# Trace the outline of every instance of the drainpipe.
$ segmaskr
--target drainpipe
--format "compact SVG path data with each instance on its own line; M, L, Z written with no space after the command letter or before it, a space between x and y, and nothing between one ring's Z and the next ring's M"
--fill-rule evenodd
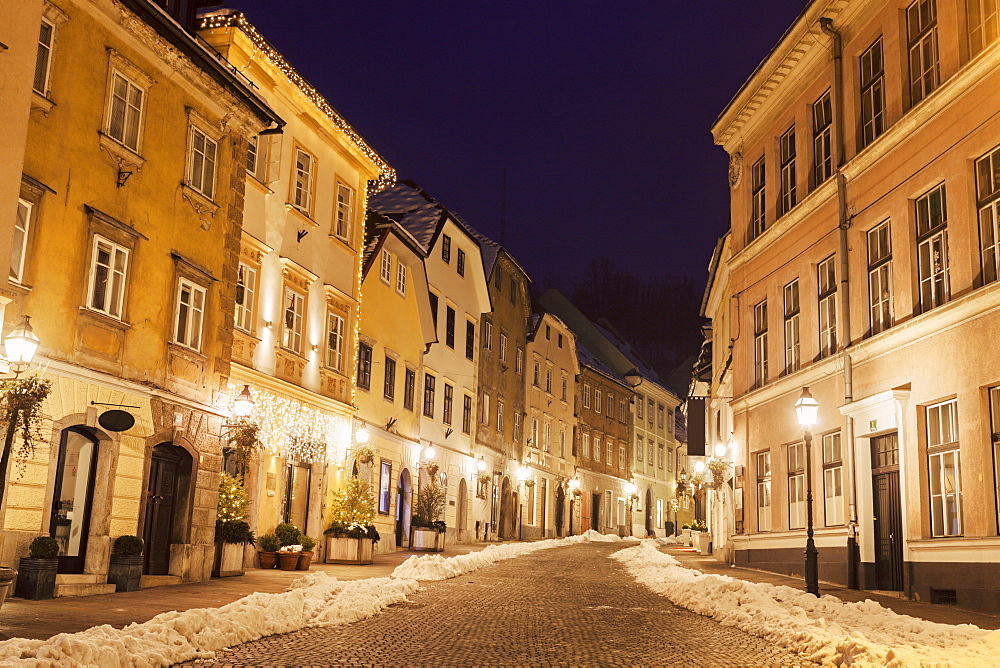
M834 117L836 138L835 151L838 216L838 231L840 266L840 314L841 350L843 362L844 398L845 405L853 402L853 379L852 360L848 350L851 344L848 244L847 232L851 224L847 210L846 180L842 168L845 162L844 131L842 35L833 26L833 20L827 17L820 17L820 28L833 39L834 81L833 91L834 101ZM849 417L845 419L844 444L847 454L848 489L849 497L849 528L847 541L848 555L848 587L857 590L858 560L856 499L857 495L857 481L855 469L853 419Z

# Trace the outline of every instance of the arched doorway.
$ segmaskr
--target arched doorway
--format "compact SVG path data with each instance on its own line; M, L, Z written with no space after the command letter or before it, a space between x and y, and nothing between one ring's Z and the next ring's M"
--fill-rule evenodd
M558 485L556 489L555 502L555 526L557 538L563 536L564 517L565 511L565 496L562 485Z
M410 474L407 469L403 469L400 474L397 487L396 504L395 529L396 547L409 547L410 526L412 511L411 507L412 491L412 483Z
M513 522L513 506L511 497L512 495L509 479L505 476L502 481L501 490L500 517L499 522L499 536L501 540L505 540L513 538L512 526Z
M83 574L84 569L92 508L99 441L89 430L80 426L73 426L62 431L59 449L52 502L50 524L50 534L59 543L58 564L57 569L59 573Z
M191 483L192 457L185 449L169 443L162 443L153 448L147 485L147 497L143 535L145 543L144 558L144 574L163 575L169 574L171 544L184 542L185 519L188 495Z
M645 524L646 532L647 536L655 536L655 529L653 517L653 497L651 488L647 488L646 497Z
M467 529L468 498L467 487L467 481L463 477L460 481L458 491L458 499L456 520L457 540L464 540L464 535Z

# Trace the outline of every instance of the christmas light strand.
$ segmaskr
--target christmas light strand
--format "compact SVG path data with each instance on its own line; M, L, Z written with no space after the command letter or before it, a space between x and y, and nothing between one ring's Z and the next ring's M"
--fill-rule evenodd
M198 29L207 30L236 27L243 31L258 50L266 56L272 64L322 112L331 119L335 128L351 141L379 170L379 176L374 185L375 193L396 183L396 172L382 156L378 154L305 78L292 66L246 18L242 12L222 10L226 13L214 13L202 17Z

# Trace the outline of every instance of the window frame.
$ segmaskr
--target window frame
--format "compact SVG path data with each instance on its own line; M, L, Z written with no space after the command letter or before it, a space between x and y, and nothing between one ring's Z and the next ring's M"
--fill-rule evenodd
M112 63L110 68L108 90L105 100L105 116L103 124L103 134L110 139L134 153L138 155L142 146L144 134L144 121L147 104L148 86L143 86L136 82L136 78L125 74L124 68ZM134 146L128 141L130 135L128 118L133 115L128 113L130 107L135 108L132 99L133 88L141 94L140 101L137 112L134 116L134 129L135 135ZM121 100L123 105L120 137L112 133L112 122L115 115L115 99ZM116 90L116 77L121 79L125 84L126 98L118 97Z
M311 218L314 201L314 191L316 181L317 161L315 156L296 143L292 153L292 173L290 185L289 204L298 211ZM299 159L300 154L309 159L305 169L301 168L302 164Z
M799 281L797 277L783 287L783 316L785 372L786 375L793 373L801 368L800 306L801 306Z
M301 356L303 351L306 311L306 295L295 289L290 285L286 283L283 287L282 295L280 344L281 348ZM292 301L292 324L290 329L288 324L289 310L287 303L289 293L298 298ZM296 303L300 304L299 308L294 307Z
M404 372L404 386L403 409L413 412L415 407L415 394L416 370L408 365L407 365Z
M386 285L390 285L392 276L392 253L386 249L382 249L380 253L380 267L379 276L381 281Z
M821 447L823 467L824 511L824 526L841 526L845 524L843 479L843 447L840 431L821 435L822 443ZM836 448L831 444L836 441Z
M208 293L207 288L184 276L180 276L177 280L177 286L175 292L174 322L172 342L177 345L187 348L196 352L200 352L202 348L205 316L207 311L207 305ZM189 291L190 295L186 308L183 296L186 287ZM201 308L197 308L195 297L200 295L201 301ZM183 319L184 329L182 333L182 316L186 311L188 316ZM193 327L186 327L193 322L197 324Z
M371 373L372 365L373 347L362 340L358 345L356 387L369 392L371 388Z
M806 527L805 488L805 466L804 443L797 442L786 445L787 479L788 529L801 529Z
M907 85L910 97L910 106L914 107L940 86L940 78L939 74L940 58L938 45L936 0L915 0L905 10L908 77ZM926 20L921 11L925 7L930 8ZM927 58L931 58L933 61L928 67ZM919 71L913 70L916 64Z
M350 246L354 227L356 190L346 183L338 179L335 186L335 208L332 235ZM404 266L400 262L398 266Z
M1000 37L1000 4L995 0L966 0L965 6L967 21L968 45L970 58L979 54ZM977 33L981 34L991 32L985 28L992 24L993 39L980 38L977 43L976 37ZM971 6L974 2L978 8L976 14L982 19L975 23ZM988 10L987 5L992 5L992 14Z
M770 532L772 527L771 514L772 503L771 486L772 473L771 464L771 454L770 450L754 453L756 481L757 532Z
M925 414L926 462L928 477L929 528L931 537L960 537L964 535L964 528L961 461L961 444L958 426L959 422L958 403L956 398L925 406ZM947 491L948 482L946 468L941 465L948 456L954 457L954 475L952 492ZM950 519L947 515L948 496L954 496L955 517ZM945 430L941 416L946 408L950 414L948 420L950 429ZM940 428L937 434L933 434L935 421ZM935 482L941 491L935 494ZM950 520L954 523L950 528L946 526ZM936 461L940 463L936 472L935 468ZM934 413L938 411L938 418L934 418Z
M450 265L452 239L448 234L442 234L441 259L445 263Z
M38 48L36 52L35 65L32 83L32 90L43 97L47 99L51 88L51 70L54 51L56 31L56 24L44 17L40 21L38 44ZM42 57L42 48L46 49L45 54L44 72L41 77L42 88L37 87L39 79L39 62ZM48 43L43 43L42 37L46 25L49 29Z
M396 371L396 360L390 356L386 355L384 359L383 397L387 401L394 403L395 397Z
M883 35L879 36L859 57L859 71L860 127L859 146L862 150L885 132L884 50L882 43Z
M754 344L754 388L760 388L768 382L768 332L767 299L765 298L753 306Z
M832 108L831 93L828 88L811 106L812 126L813 153L812 186L816 189L834 175L834 162L832 138Z
M463 393L463 433L467 434L471 434L472 428L472 396L466 393Z
M241 259L238 264L238 270L236 286L236 292L234 296L234 327L242 332L253 335L256 313L257 283L259 267ZM246 280L249 274L250 280Z
M894 325L892 282L892 257L890 220L887 219L866 232L867 249L870 335L875 335L888 329Z
M476 326L473 321L467 319L466 324L466 344L465 355L468 360L474 360L475 352L475 330Z
M449 426L452 426L454 403L454 386L447 382L443 382L443 406L442 423Z
M24 284L24 276L27 259L28 241L31 233L36 204L22 197L18 197L17 208L14 221L9 270L9 280L20 285ZM16 260L18 266L15 271L14 264Z
M927 312L950 301L950 269L947 228L947 194L944 181L921 195L914 201L917 238L916 249L917 253L918 291L918 302L921 314ZM940 219L935 221L933 201L936 193L940 193ZM936 252L940 255L940 260L932 261L930 256ZM928 267L928 261L940 266Z
M794 122L791 127L782 134L779 138L779 215L783 215L791 210L797 202L796 197L796 158L795 127Z
M981 270L981 285L987 285L1000 279L1000 145L976 160L974 165L977 205L977 226L979 233L979 242ZM986 190L984 181L988 181L990 190Z
M131 257L131 249L97 233L92 234L90 265L86 305L88 309L120 321L124 321L125 297L129 282L129 272ZM102 243L107 245L109 253L108 276L108 285L112 289L104 291L106 300L113 299L115 291L111 280L117 275L121 276L117 292L117 299L114 308L95 306L95 290L97 286L97 281L99 249ZM124 255L124 267L120 272L114 268L115 260L120 252Z
M185 184L209 200L214 202L215 188L219 150L218 141L195 123L190 123L189 128L185 175ZM198 145L200 138L203 147L199 152ZM201 156L199 168L199 156Z
M823 359L836 353L838 349L837 304L837 282L836 253L817 263L817 299L819 346L818 358Z
M456 271L459 275L464 277L465 273L466 254L464 250L458 247L456 255Z
M760 236L766 229L766 167L765 156L762 155L751 167L751 200L750 233L749 240L753 240Z
M430 419L434 419L434 409L436 385L436 376L426 371L425 376L423 390L423 408L422 412L423 416Z

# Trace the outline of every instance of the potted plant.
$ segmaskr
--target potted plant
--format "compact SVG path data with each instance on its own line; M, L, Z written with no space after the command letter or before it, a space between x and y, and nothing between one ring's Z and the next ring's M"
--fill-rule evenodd
M141 587L141 579L143 567L143 555L144 543L142 539L133 535L121 535L113 542L107 580L109 584L116 584L116 592L131 591L138 591Z
M300 539L300 543L302 550L300 553L297 570L308 570L310 567L313 554L313 550L316 544L316 540L308 536L302 536Z
M325 533L327 537L326 556L326 563L357 564L372 564L374 559L374 547L380 537L373 523L375 512L375 500L370 486L367 482L356 477L351 477L344 488L335 495L331 508L333 520Z
M216 577L243 576L244 547L255 542L254 534L246 521L247 507L247 499L242 480L223 472L220 477L219 501L215 533L216 547L212 576Z
M417 498L416 510L411 523L412 532L410 548L417 551L429 551L440 552L444 550L446 526L445 522L439 519L444 509L445 499L445 491L441 486L434 467L428 474L425 483L420 486Z
M295 525L288 523L280 523L275 528L274 533L278 538L282 547L296 545L298 545L301 537L301 531Z
M39 536L32 541L29 550L29 557L20 559L19 570L15 588L15 596L32 600L53 599L58 559L59 546L55 538L48 536Z
M711 553L711 537L708 531L707 523L703 520L695 520L691 525L692 545L702 554L706 555Z
M263 534L259 539L260 550L258 554L261 569L274 569L277 563L277 552L281 546L278 537L273 533Z
M1 607L9 594L12 586L17 575L17 570L10 568L0 567L0 607Z
M279 569L287 571L292 571L297 570L297 568L301 553L301 545L287 545L279 548L277 553Z

